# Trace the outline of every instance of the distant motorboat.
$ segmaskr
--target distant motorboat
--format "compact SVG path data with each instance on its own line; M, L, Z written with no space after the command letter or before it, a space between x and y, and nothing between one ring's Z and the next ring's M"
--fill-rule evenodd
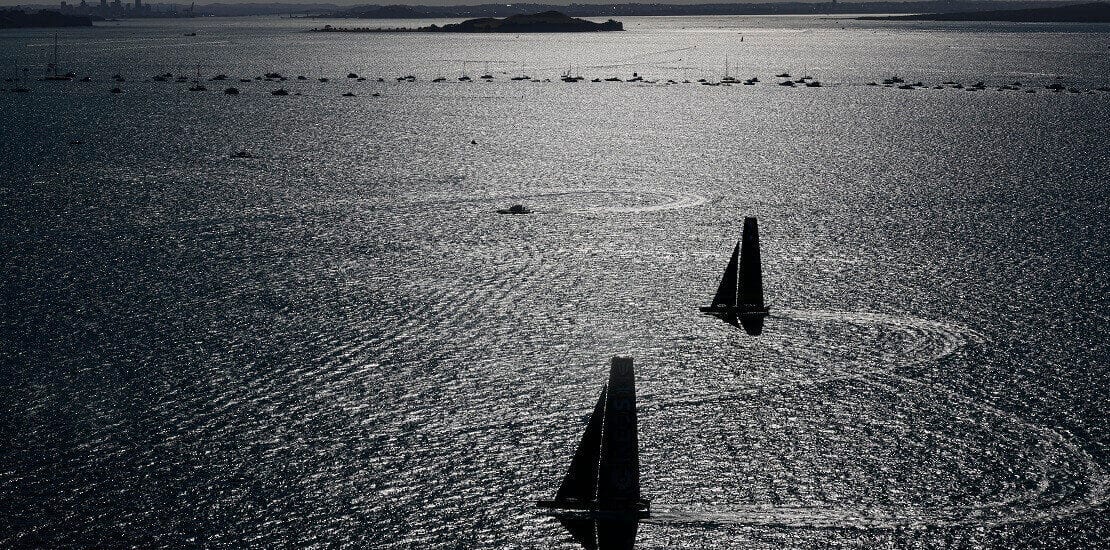
M189 37L193 37L197 36L197 33L195 32L191 32L189 33L185 33L184 36Z
M271 92L271 95L278 96L288 96L289 92L286 90L282 88L283 89L278 89Z
M225 89L224 93L227 95L238 95L241 93L240 92L237 88L233 87L228 87L230 88Z
M357 95L352 92L349 92L349 91L342 94L343 97L354 97Z
M237 159L249 159L254 157L249 151L245 150L242 150L234 152L230 155L230 158Z
M534 212L521 204L516 204L507 209L498 209L496 213L503 214L509 214L513 215L520 214L530 214Z

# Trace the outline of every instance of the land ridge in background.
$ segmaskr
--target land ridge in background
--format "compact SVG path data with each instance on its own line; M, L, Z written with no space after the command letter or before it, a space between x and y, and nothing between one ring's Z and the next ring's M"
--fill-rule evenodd
M67 15L54 11L43 10L38 12L30 13L17 9L0 9L0 29L19 28L44 28L67 27L85 27L92 26L92 20L88 17L73 15Z
M1110 3L1102 2L1089 3L1047 8L939 13L892 16L875 16L858 18L864 20L923 21L991 21L1014 22L1060 22L1105 23L1110 22Z
M369 28L339 28L327 25L322 29L312 29L319 32L434 32L457 33L538 33L561 32L590 32L623 31L623 23L610 19L602 24L571 17L553 10L534 14L523 14L513 15L502 19L486 17L466 20L460 23L448 24L441 26L435 24L416 28L373 29Z
M319 13L321 17L344 18L402 19L461 17L503 17L523 13L535 13L554 10L576 17L718 15L811 15L834 14L911 14L966 11L971 12L988 10L1059 7L1075 2L1057 1L1023 1L927 0L903 2L775 2L684 4L646 3L598 4L488 4L461 6L381 5L358 6Z

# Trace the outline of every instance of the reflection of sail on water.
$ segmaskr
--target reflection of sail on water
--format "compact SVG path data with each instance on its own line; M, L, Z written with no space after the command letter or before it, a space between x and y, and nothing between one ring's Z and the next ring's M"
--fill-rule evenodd
M740 264L739 283L740 295L737 304L743 306L748 306L757 311L764 309L764 304L757 219L753 217L746 217L744 226L740 256Z
M603 386L599 397L582 438L573 456L569 470L562 483L556 495L556 501L578 501L587 503L595 499L596 493L596 482L600 458L603 420L606 402L606 386Z
M740 252L740 243L737 243L712 302L712 307L727 306L735 306L736 304L738 265L738 256Z

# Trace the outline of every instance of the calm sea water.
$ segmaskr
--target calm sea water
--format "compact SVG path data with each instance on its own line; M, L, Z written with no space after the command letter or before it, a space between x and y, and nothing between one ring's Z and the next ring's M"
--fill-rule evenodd
M839 18L626 18L628 32L580 36L322 35L299 32L329 22L255 18L128 22L59 32L61 66L93 82L28 82L29 94L0 93L0 327L0 547L172 547L576 548L557 521L536 515L530 503L556 489L613 354L633 355L638 371L643 491L653 499L654 517L639 525L637 548L1086 548L1110 539L1110 427L1107 422L1110 267L1110 92L1110 35L1106 26L858 23ZM758 339L696 312L710 298L746 214L759 216L770 319ZM52 51L52 31L0 33L0 57L10 78L16 61L35 77ZM985 81L985 91L866 87L895 73L912 82ZM148 79L162 72L193 76L230 75L202 93ZM757 86L711 87L661 81L721 77L727 62L732 75L763 79ZM659 84L558 82L566 69L592 78L641 74ZM773 84L781 71L817 76L823 88L786 88ZM499 216L492 211L516 202L536 209L531 216ZM292 78L282 83L252 80L270 70ZM1052 93L1042 87L1056 81L1083 93ZM510 82L520 71L556 82ZM495 82L458 83L489 71ZM280 86L300 95L270 96ZM230 159L241 148L256 158Z

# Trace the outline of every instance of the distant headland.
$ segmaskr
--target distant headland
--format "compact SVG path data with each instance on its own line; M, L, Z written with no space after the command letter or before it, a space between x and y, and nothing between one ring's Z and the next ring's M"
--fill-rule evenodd
M457 33L553 33L623 31L623 23L610 19L602 24L571 17L557 11L547 11L529 15L519 14L500 19L488 17L465 20L460 23L446 24L441 26L433 24L428 26L413 28L352 28L327 26L312 30L316 32L434 32Z
M863 20L920 21L960 21L983 22L991 21L1010 22L1059 22L1104 23L1110 22L1110 3L1102 2L1079 4L1045 8L958 12L892 16L881 16L859 17Z
M0 9L0 29L23 28L87 27L92 25L92 20L88 17L62 14L56 11L43 10L33 13L29 13L16 9Z

